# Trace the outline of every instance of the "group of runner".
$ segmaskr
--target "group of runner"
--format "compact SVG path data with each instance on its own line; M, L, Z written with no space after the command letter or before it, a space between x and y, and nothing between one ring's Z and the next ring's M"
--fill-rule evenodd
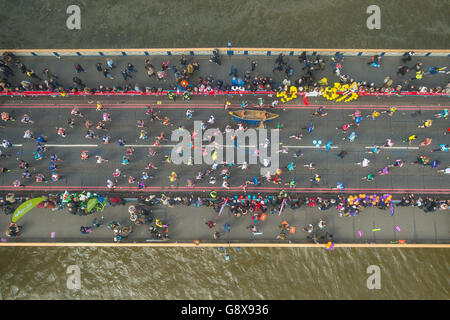
M446 132L442 132L439 144L429 150L430 154L426 155L423 149L430 146L433 140L427 134L435 121L446 121L448 117L448 109L444 109L440 112L435 114L433 118L419 121L415 132L405 137L402 141L389 137L384 142L374 146L366 153L375 157L386 149L392 148L396 143L405 142L412 146L418 142L419 153L415 162L408 163L405 159L396 159L386 166L370 171L360 179L367 181L374 181L376 176L388 175L395 168L401 168L406 165L417 164L437 169L443 173L449 173L448 165L442 170L440 160L431 158L436 152L448 152L449 145L444 143ZM156 171L161 164L158 163L159 147L167 141L164 128L174 126L168 116L164 116L161 110L148 106L141 119L136 122L138 138L145 141L150 139L146 128L150 126L158 131L157 126L158 121L161 127L160 134L153 139L153 147L149 147L148 154L149 160L139 175L129 174L126 179L129 186L134 185L141 189L150 184L151 178L150 171ZM26 160L18 158L18 166L22 171L22 179L26 181L33 178L39 183L56 182L61 178L57 172L62 161L56 154L49 154L46 145L48 136L33 133L30 128L34 123L29 114L24 114L20 121L25 127L23 139L36 141L36 147L32 157L38 162L46 158L49 162L49 168L48 173L37 171L31 172L30 165ZM102 140L104 144L110 144L112 140L109 134L113 123L111 115L102 103L96 102L96 115L100 118L94 121L90 120L75 106L71 111L67 123L71 129L82 124L76 124L75 118L79 118L87 131L85 136L87 140L95 139ZM214 162L210 168L203 168L193 178L180 173L177 167L168 177L170 186L180 186L180 178L186 179L186 186L190 188L205 181L214 186L219 181L223 189L230 189L230 179L233 168L233 163L222 163ZM336 129L345 135L342 140L354 143L359 136L358 130L364 121L377 121L382 116L390 118L396 113L396 107L389 107L382 111L376 110L367 115L363 115L359 109L348 115L350 120ZM249 185L259 186L265 182L296 189L297 181L295 177L289 179L283 183L282 179L296 171L296 159L273 172L269 172L264 176L256 176L249 180L244 178L241 185L242 190L246 192ZM323 106L312 113L312 120L296 134L289 137L299 140L303 139L303 134L311 134L314 130L314 117L323 117L328 114ZM120 167L130 165L134 156L134 148L127 145L123 137L118 137L117 141L118 145L124 148L124 153L121 157ZM315 162L308 162L301 165L314 172L310 180L312 184L322 185L321 168ZM201 132L192 132L190 138L194 139L195 135L205 133L208 127L216 128L215 116L212 114L201 122ZM106 184L109 189L113 189L123 177L122 171L119 166L113 172L113 177L107 180ZM245 131L247 127L239 122L235 127L228 125L218 132L223 134L233 129ZM372 161L365 155L361 161L354 164L365 168L371 168ZM56 127L57 135L66 140L69 134L65 126ZM4 122L15 122L13 116L4 110L1 115ZM195 110L187 109L185 113L188 123L195 118ZM254 152L257 157L261 148L268 148L271 140L267 139ZM100 165L109 161L100 155L95 155L95 163ZM203 143L214 144L213 135L207 135L203 137ZM2 145L6 151L14 145L7 139L3 139ZM241 170L248 170L251 166L245 161L235 167ZM80 156L83 161L89 160L89 150L82 150ZM260 167L269 167L270 159L262 159ZM344 185L341 181L332 189L344 191ZM13 183L14 188L24 185L23 181L16 179ZM289 154L289 149L282 146L279 152L283 154ZM293 155L297 159L304 155L300 149ZM343 150L336 155L341 158L345 157L347 151ZM166 154L164 162L172 164L171 157ZM186 165L193 166L193 160L191 155ZM327 141L326 149L331 150L332 141ZM3 173L9 172L11 168L2 168ZM185 125L181 124L178 130L183 130ZM93 131L95 122L97 124L95 128L97 134ZM177 150L181 156L183 150ZM228 103L223 106L228 109ZM201 150L205 155L206 149ZM423 140L419 139L419 133ZM212 156L214 160L214 150Z

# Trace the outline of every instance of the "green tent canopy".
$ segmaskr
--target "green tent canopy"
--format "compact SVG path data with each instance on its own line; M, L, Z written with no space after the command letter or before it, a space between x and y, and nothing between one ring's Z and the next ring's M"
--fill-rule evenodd
M42 202L48 199L46 198L48 197L37 197L39 198L34 198L27 201L21 204L15 211L12 217L12 222L14 223L18 221L19 219L33 208Z

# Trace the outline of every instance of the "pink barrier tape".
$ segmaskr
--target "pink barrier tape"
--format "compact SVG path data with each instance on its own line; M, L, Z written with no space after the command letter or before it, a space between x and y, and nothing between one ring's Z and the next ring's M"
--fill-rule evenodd
M133 96L137 95L150 96L166 96L169 91L156 92L156 93L148 92L127 91L129 92L97 92L93 93L77 92L68 92L64 95L77 96L126 96L128 95ZM212 91L208 92L190 92L191 95L211 96L220 95L273 95L277 93L274 91ZM445 93L411 92L403 91L405 92L376 93L362 92L356 92L360 96L410 96L449 96ZM58 92L42 91L25 91L23 92L0 92L0 96L55 96L62 94ZM182 92L177 93L173 92L178 95L182 95Z

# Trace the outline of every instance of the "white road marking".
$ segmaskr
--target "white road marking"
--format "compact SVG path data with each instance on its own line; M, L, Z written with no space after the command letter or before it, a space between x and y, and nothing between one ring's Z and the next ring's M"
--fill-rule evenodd
M61 147L70 148L87 147L87 148L100 146L96 144L45 144L45 146L50 147ZM125 147L148 148L172 148L177 145L159 145L157 146L148 144L148 145L125 144ZM279 147L291 148L314 149L327 149L323 146L318 147L309 145L301 145L293 146L287 145L283 145ZM414 150L418 150L420 147L380 147L383 149ZM23 144L13 144L12 147L23 147ZM365 146L365 149L372 149L376 146ZM245 148L256 147L253 145L244 145ZM332 146L331 149L336 149L341 148L338 146ZM226 145L222 147L236 147L233 145ZM208 146L206 143L203 147Z
M98 147L98 145L93 145L75 144L45 144L46 147L68 147L66 148L75 147Z
M282 147L291 148L296 148L313 149L326 149L326 146L322 146L318 147L314 146L289 146L285 145ZM331 146L332 149L336 149L340 147L337 146Z
M177 146L175 145L157 145L159 146L151 145L137 145L127 144L126 147L138 147L136 148L143 147L161 148L169 148ZM222 147L236 147L233 145L226 145ZM201 146L205 147L209 145L208 144L204 144ZM244 146L247 147L256 147L254 146Z
M396 149L403 150L401 149L410 150L416 150L420 148L418 147L380 147L383 149ZM364 148L368 149L372 149L376 146L367 146Z
M177 145L157 145L159 146L151 145L139 145L127 144L126 147L138 147L136 148L143 147L148 147L163 148L167 148L174 147ZM327 147L323 146L318 147L314 146L290 146L284 145L279 147L294 148L314 149L324 149ZM255 147L257 146L251 145L246 145L243 147L248 148ZM236 147L233 145L226 145L222 147ZM337 146L333 146L330 148L335 149L340 148ZM202 147L208 146L208 144L203 144Z

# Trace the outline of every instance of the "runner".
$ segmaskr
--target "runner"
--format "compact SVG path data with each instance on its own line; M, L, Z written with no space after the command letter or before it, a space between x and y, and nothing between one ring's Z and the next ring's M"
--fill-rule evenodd
M25 131L24 134L23 138L26 139L30 139L34 138L32 133L31 130L30 131L29 129Z
M420 147L427 146L431 144L432 140L431 138L426 138L423 142L419 143L418 147L419 146Z
M304 167L306 167L310 169L311 170L315 170L316 168L316 164L312 162L311 163L305 164L304 163Z
M19 168L21 169L25 169L29 168L29 164L26 162L22 160L20 160L19 163Z
M295 169L296 165L295 166L294 162L290 162L286 167L289 171L293 171Z
M6 139L3 139L2 141L2 145L6 150L11 147L12 147L12 143Z
M96 163L99 164L103 163L108 162L108 160L101 157L102 156L97 155L96 158Z
M385 148L389 148L394 146L394 142L390 139L387 139L386 142L382 147Z
M80 117L84 117L84 116L80 111L78 107L74 106L71 112L71 115L76 115Z
M424 166L428 164L430 160L429 157L425 156L419 156L415 162L412 163L419 164L420 164Z
M17 180L13 181L13 187L18 187L22 186L21 182L19 181L21 180Z
M403 167L404 163L404 161L402 160L397 160L391 165L388 166L391 167Z
M134 153L134 148L132 147L127 147L126 154L126 156L132 156Z
M122 165L126 165L130 164L129 158L127 156L123 156L122 159Z
M297 140L302 140L303 136L301 132L299 132L294 135L288 137L290 138L295 138Z
M324 230L326 227L326 222L322 219L324 218L321 218L318 223L318 227L320 230Z
M359 136L356 132L352 132L348 138L350 142L354 142L357 137ZM344 137L343 139L345 139Z
M396 107L392 107L388 108L388 110L380 112L383 113L387 113L388 115L388 116L392 117L397 109Z
M147 138L147 131L143 130L141 130L139 135L139 139L142 140L146 140Z
M107 181L107 188L110 189L114 188L115 184L109 179Z
M51 178L53 182L55 182L59 180L60 178L60 177L57 173L53 172L51 172Z
M432 126L433 120L428 120L424 121L420 126L419 124L418 128L428 128Z
M120 170L116 168L114 172L113 173L114 178L118 178L121 174L121 171Z
M86 139L90 140L95 138L96 139L100 138L99 137L95 135L94 131L90 130L88 130L85 136Z
M323 117L327 115L328 113L323 110L325 110L324 107L320 106L322 107L320 107L312 114L315 116L319 117Z
M344 124L341 128L339 128L337 126L336 130L342 130L342 132L346 132L351 126L351 124L349 123Z
M373 173L369 173L370 174L366 174L368 175L364 177L360 180L373 181L374 179L374 175Z
M89 155L88 154L88 150L83 150L81 153L81 159L84 160L88 159Z
M37 175L36 173L35 181L39 183L43 182L47 182L43 174L39 173Z
M137 128L143 128L144 126L144 120L137 120Z
M111 140L111 137L108 135L104 135L102 138L103 144L109 144Z
M435 114L435 117L438 118L443 118L447 120L448 116L448 109L444 109L441 113L437 114Z
M71 118L67 120L67 124L70 128L74 128L75 123L74 119Z
M101 121L100 120L97 124L96 129L99 129L107 131L108 130L105 126L105 124Z
M360 162L354 164L361 166L362 167L367 167L369 164L370 162L371 161L366 158L365 158Z
M417 135L413 134L414 135L409 136L407 140L408 140L409 144L413 143L411 142L417 139L418 138Z
M118 138L118 142L119 146L125 146L126 143L124 139L122 138Z
M430 151L433 152L439 151L438 152L440 151L441 152L448 152L449 148L449 145L444 144L440 144L438 149L434 149Z
M10 114L6 112L2 112L1 115L2 120L5 122L10 121L14 122L15 120Z
M446 174L450 174L450 167L445 168L447 169L438 170L438 172Z
M65 138L67 137L67 132L66 134L65 129L60 127L61 128L56 128L57 130L57 134L62 137Z
M316 173L314 177L310 179L311 182L318 183L320 182L321 176L317 174Z
M376 117L377 119L380 115L380 112L379 112L375 110L376 111L373 111L371 115L367 115L367 119L368 118L370 117L372 120L376 120Z
M93 125L92 121L88 120L85 120L84 124L86 128L86 129L90 129Z
M332 188L336 190L342 191L344 190L344 186L342 182L338 182L336 188Z
M105 109L104 107L98 100L96 106L96 110L97 112L104 111Z
M26 114L25 113L21 120L22 123L28 124L32 124L35 122L29 119L31 118Z
M104 120L101 120L105 122L109 121L112 121L111 116L109 113L104 112L102 115L102 119Z

